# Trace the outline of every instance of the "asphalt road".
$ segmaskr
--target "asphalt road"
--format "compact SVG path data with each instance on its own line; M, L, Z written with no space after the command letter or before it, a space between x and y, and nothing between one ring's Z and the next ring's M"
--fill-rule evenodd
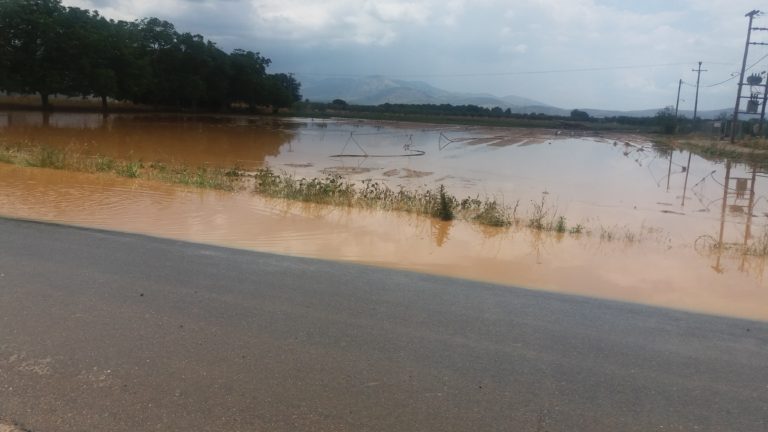
M441 431L768 431L768 324L568 296L383 269L212 247L140 236L0 219L0 418L32 431Z

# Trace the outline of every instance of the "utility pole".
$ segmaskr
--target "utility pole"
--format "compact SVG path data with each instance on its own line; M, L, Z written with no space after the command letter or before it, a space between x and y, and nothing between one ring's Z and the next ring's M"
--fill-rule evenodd
M740 75L734 113L731 128L731 143L735 142L735 138L738 130L738 116L740 108L740 103L742 90L744 83L744 78L749 50L751 35L753 20L756 15L760 14L760 10L752 10L744 16L749 18L748 29Z
M702 63L700 60L698 63L698 69L692 69L692 71L697 72L697 76L696 91L694 111L693 118L694 124L696 124L697 113L698 101L699 90L700 78L701 72L705 72L708 70L702 70L701 67Z
M678 110L679 106L680 98L681 87L683 82L681 78L679 81L677 96L677 99L675 109L675 117L676 121L678 117Z

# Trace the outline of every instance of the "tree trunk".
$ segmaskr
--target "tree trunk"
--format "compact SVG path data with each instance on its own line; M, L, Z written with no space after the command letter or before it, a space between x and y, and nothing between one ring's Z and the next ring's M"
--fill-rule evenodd
M45 93L40 93L41 101L43 110L50 110L49 94Z
M106 113L108 109L107 101L107 97L106 95L102 95L101 97L102 107L102 111Z

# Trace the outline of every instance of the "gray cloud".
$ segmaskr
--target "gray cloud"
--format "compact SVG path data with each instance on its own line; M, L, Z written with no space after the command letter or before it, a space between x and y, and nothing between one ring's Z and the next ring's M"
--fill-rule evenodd
M747 24L742 14L754 7L751 0L695 0L627 2L622 0L472 0L328 0L321 2L306 0L172 0L160 2L152 0L64 0L65 4L100 9L104 15L127 20L152 15L174 22L179 30L203 34L228 51L237 47L259 51L273 60L272 71L306 74L365 75L391 75L422 80L454 91L485 92L498 95L515 94L566 107L591 107L623 109L658 107L674 103L678 79L695 82L695 74L690 71L702 59L708 71L701 79L706 84L724 80L738 67ZM701 109L728 107L736 95L733 84L701 89ZM685 87L683 98L693 104L692 89ZM754 61L768 51L755 47ZM528 71L561 71L535 74ZM633 68L616 68L620 66L645 66Z

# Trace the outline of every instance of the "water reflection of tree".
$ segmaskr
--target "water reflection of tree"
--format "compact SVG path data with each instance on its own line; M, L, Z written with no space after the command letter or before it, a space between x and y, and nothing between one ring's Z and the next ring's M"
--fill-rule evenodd
M301 125L297 122L269 119L229 116L152 115L112 115L105 118L99 114L77 113L15 113L8 117L8 125L3 128L6 138L22 142L42 142L50 146L63 148L89 156L104 156L120 159L128 158L168 163L172 162L190 165L208 165L226 167L234 165L249 168L263 165L267 157L278 156L283 146L295 139L296 131Z
M431 237L434 241L437 247L442 247L449 238L450 231L452 227L453 221L444 221L434 218L430 218L430 227Z

